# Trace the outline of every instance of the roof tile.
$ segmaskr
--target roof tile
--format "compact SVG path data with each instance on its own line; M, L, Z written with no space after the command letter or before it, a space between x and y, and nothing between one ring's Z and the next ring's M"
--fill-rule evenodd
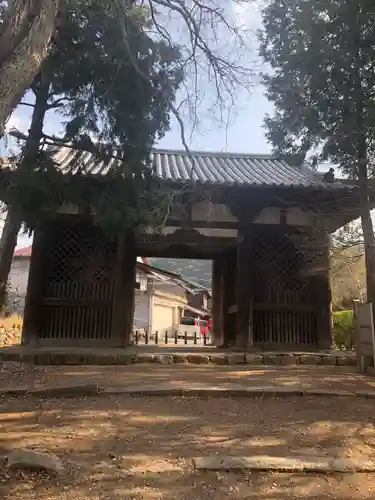
M338 187L341 183L327 184L322 180L322 176L307 166L295 167L290 166L286 162L271 156L263 155L235 154L227 153L191 152L154 149L151 155L150 164L155 177L162 180L180 183L195 182L206 184L272 186L305 187L323 187L327 186ZM67 172L97 175L106 174L118 161L112 159L108 166L103 162L93 161L90 153L84 153L78 165L74 160L74 152L68 147L57 150L54 156L62 171Z

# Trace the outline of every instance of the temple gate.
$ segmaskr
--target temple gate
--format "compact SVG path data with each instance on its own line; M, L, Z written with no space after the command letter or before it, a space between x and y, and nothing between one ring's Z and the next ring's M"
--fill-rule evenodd
M136 256L211 259L213 263L213 317L215 345L235 345L239 347L325 349L331 347L331 320L328 252L329 248L328 233L357 216L358 198L355 189L337 183L325 184L316 173L305 168L293 168L275 159L241 155L170 152L156 152L153 157L154 175L167 192L183 188L190 197L183 218L172 210L160 232L153 232L141 225L112 239L105 236L87 215L79 214L75 209L61 210L54 219L36 229L33 247L24 321L23 343L37 345L128 346L131 338L133 314ZM196 165L193 174L186 168L193 160Z

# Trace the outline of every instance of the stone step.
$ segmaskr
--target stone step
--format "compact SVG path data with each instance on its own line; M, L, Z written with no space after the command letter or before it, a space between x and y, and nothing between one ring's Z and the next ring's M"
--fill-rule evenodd
M258 456L246 456L242 457L230 456L220 456L215 455L211 456L193 458L193 465L197 470L208 471L270 471L294 473L296 472L313 473L366 473L375 471L375 461L351 459L325 456L321 457L308 456L294 457L278 457L266 455Z
M121 365L146 363L167 364L181 363L200 364L270 366L294 366L298 365L309 366L325 365L344 366L356 366L356 359L353 354L331 353L283 353L205 353L200 352L174 353L170 350L167 354L155 353L135 353L129 352L125 349L111 350L107 352L103 349L93 350L55 349L29 350L9 348L0 349L0 361L13 361L41 365Z

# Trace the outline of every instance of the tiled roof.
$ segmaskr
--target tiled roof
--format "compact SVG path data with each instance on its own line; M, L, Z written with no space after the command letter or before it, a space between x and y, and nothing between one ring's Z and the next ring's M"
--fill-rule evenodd
M180 181L187 181L192 180L198 182L212 184L270 185L303 186L317 185L322 183L312 170L305 167L301 168L294 168L288 165L284 161L268 156L222 153L204 153L194 152L189 155L184 151L156 151L152 154L152 165L155 176L163 180Z
M292 167L285 162L271 156L222 153L194 152L162 150L156 149L152 151L150 164L155 177L164 181L181 182L197 182L205 184L246 185L293 186L325 186L328 184L321 180L320 176L307 166L302 166L298 168ZM67 147L55 154L56 160L64 171L79 171L84 174L105 174L110 170L111 166L115 166L116 160L111 161L109 165L94 163L89 153L83 155L78 168L75 166L72 170L73 160L73 154Z
M202 292L206 292L210 294L210 291L205 287L199 284L186 279L182 275L158 268L146 263L137 262L137 269L138 269L144 272L149 273L157 277L163 277L163 281L170 282L179 286L185 289L193 294Z
M314 171L309 166L292 167L284 161L271 156L227 153L192 152L154 149L150 159L150 166L155 177L161 180L180 183L197 183L216 185L237 185L307 187L345 187L339 180L332 183L324 182L322 175ZM64 173L75 173L79 172L85 175L104 175L119 163L115 158L108 163L95 161L90 153L85 153L81 155L79 162L75 161L75 153L71 148L65 147L58 150L54 155L54 159ZM12 159L2 159L2 167L13 167Z

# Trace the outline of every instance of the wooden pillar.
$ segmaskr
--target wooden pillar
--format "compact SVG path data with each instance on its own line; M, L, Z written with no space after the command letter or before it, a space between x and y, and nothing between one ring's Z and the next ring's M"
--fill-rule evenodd
M42 325L43 311L44 290L45 284L44 280L46 267L46 259L48 255L48 226L40 226L35 230L34 234L26 295L25 302L24 317L22 333L22 345L27 345L32 346L38 344L40 329Z
M236 265L237 257L235 249L234 251L228 251L226 255L223 258L222 272L223 272L222 302L223 306L223 337L224 341L222 345L229 346L235 345L236 341L236 296L235 291L236 269Z
M223 336L224 324L223 322L224 318L223 309L224 305L223 298L224 298L223 289L224 282L223 281L224 275L223 260L221 256L220 256L213 259L212 268L212 308L213 330L212 332L214 345L219 346L224 343L224 334Z
M123 272L124 259L125 239L122 235L117 238L116 256L116 260L114 268L114 287L112 309L111 338L116 345L123 346L125 341L124 328L125 317L124 312L125 305L123 302L123 278L124 270Z
M253 337L251 315L251 300L252 296L251 271L251 234L249 225L242 224L241 230L239 233L239 240L237 250L237 263L236 286L237 319L236 324L236 346L245 348L253 346Z
M115 273L115 284L112 317L112 336L117 339L117 345L124 347L128 346L131 340L133 325L134 308L136 275L136 248L134 234L130 232L124 236L120 236L118 240Z
M329 236L325 233L319 239L319 249L321 260L319 272L316 276L314 281L315 295L315 299L317 306L317 319L316 323L317 331L317 343L319 349L331 349L332 345L332 301L329 268Z

